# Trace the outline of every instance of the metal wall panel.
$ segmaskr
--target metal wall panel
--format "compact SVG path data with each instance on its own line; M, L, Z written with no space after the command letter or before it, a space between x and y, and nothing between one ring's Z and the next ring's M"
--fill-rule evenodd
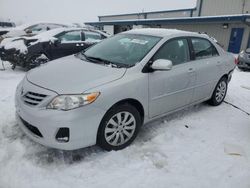
M195 24L175 25L162 25L162 28L168 28L184 30L189 31L197 32L201 32L206 33L211 36L218 40L218 42L222 45L225 50L228 50L229 42L232 28L243 28L245 29L243 37L241 46L241 50L245 49L247 47L248 39L249 39L250 27L244 24L239 23L229 24L227 29L225 29L223 28L223 24L213 23L215 24Z
M147 18L149 19L160 18L170 18L185 17L190 17L191 13L191 11L180 11L178 12L167 12L163 13L165 12L161 13L151 13L147 14Z
M141 15L137 14L128 14L130 15L125 15L109 16L101 16L99 17L100 21L108 21L123 20L138 19L143 19L144 17L144 15L140 14Z
M242 14L248 13L249 10L250 12L250 0L200 0L203 1L201 12L201 16L210 16L223 15Z

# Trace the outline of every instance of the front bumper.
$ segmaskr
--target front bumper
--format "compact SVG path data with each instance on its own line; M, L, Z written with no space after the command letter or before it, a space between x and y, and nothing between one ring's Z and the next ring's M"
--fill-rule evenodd
M16 93L16 107L17 121L20 126L25 133L34 141L46 146L59 149L66 150L73 150L90 146L96 144L97 133L100 122L106 111L94 106L94 103L86 106L69 111L64 111L52 110L46 109L46 104L56 96L57 94L51 91L41 88L30 83L25 79L18 87ZM23 100L21 94L23 90L46 94L47 96L45 100L40 104L34 107L26 104ZM69 128L69 142L61 142L57 141L56 136L60 128ZM39 130L42 136L39 136L36 131L32 131L35 129ZM27 124L31 126L30 128Z
M238 60L239 61L237 65L239 68L244 69L250 69L250 54L245 53L245 54L242 55L244 56L240 55Z
M239 61L237 65L239 68L244 69L250 69L250 62L240 61Z

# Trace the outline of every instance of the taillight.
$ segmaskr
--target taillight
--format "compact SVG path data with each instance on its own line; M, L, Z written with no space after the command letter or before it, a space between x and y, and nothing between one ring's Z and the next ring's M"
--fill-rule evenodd
M237 58L239 57L235 58L235 64L237 65L239 62L239 58Z

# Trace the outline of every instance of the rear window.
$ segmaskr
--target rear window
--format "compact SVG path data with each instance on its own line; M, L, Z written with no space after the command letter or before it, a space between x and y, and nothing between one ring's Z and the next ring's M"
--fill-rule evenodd
M199 38L192 38L191 40L192 42L195 54L195 58L198 60L200 59L204 59L216 56L220 55L219 54L217 50L213 44L209 41L207 39Z

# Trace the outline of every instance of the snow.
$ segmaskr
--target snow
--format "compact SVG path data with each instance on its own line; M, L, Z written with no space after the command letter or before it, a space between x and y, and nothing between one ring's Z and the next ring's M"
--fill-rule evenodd
M173 29L157 28L141 28L139 29L133 29L125 32L125 33L132 34L150 35L153 36L164 37L172 35L185 34L198 34L194 32L185 31L177 29ZM206 36L208 35L204 35L202 36Z
M234 74L234 79L231 81L230 85L236 89L234 90L230 90L228 91L228 95L226 99L226 101L236 105L236 106L240 106L243 110L250 113L250 72L245 72L238 70L238 73L240 74ZM241 91L240 93L237 91Z
M4 47L6 50L12 49L15 48L15 49L20 51L20 53L26 54L27 52L27 46L25 44L23 39L21 39L17 40L11 41L5 44Z
M65 32L73 30L84 30L84 28L81 28L69 27L67 28L58 28L47 31L34 36L28 37L29 36L15 37L7 38L3 39L1 43L0 44L0 48L3 47L5 47L5 49L9 49L14 48L19 49L21 53L25 53L27 52L27 48L23 42L20 41L24 41L21 39L30 40L34 40L34 42L31 42L30 45L32 45L36 44L40 42L45 42L49 41L53 42L57 40L55 37L57 35L63 32ZM90 42L99 42L102 40L88 39L85 41ZM109 35L100 31L96 31L99 33L102 34L107 37L111 35ZM65 44L68 41L64 41Z
M72 30L75 31L81 30L79 31L86 30L83 28L76 28L73 27L69 28L58 28L44 32L35 36L31 37L26 37L26 39L37 39L39 40L34 43L41 42L43 42L51 40L56 40L55 36L63 32L72 31Z
M25 75L21 69L12 70L7 65L7 70L0 73L0 187L7 188L39 188L50 187L57 188L80 187L97 188L101 187L118 188L132 187L139 188L164 188L168 187L175 188L209 188L213 187L224 188L250 188L250 165L249 161L250 155L250 117L242 111L224 103L218 107L212 107L206 104L197 105L155 121L142 127L140 134L131 146L121 151L106 152L95 146L71 152L65 152L47 148L35 143L27 138L16 124L15 118L14 97L15 87ZM242 72L235 69L226 100L250 113L250 90L246 89L250 87L250 72Z
M33 45L40 42L54 41L58 39L55 38L55 36L63 32L65 32L73 30L75 31L76 30L83 30L83 28L74 28L70 27L72 28L58 28L44 32L32 37L21 37L28 40L35 40L37 41L30 43Z
M12 38L5 38L1 41L0 46L0 48L3 47L8 43L13 41L14 40L18 39L18 37L14 37Z
M23 30L20 30L17 28L11 30L6 34L2 36L7 37L14 37L26 35L28 34Z
M31 37L26 36L18 37L5 38L0 44L0 47L4 47L5 49L9 49L14 48L19 49L21 53L25 53L27 52L27 48L25 44L23 43L23 39L28 40L35 40L37 41L30 43L33 45L40 42L53 41L57 40L54 37L54 36L64 31L72 30L73 29L77 30L79 28L56 28L42 33Z

